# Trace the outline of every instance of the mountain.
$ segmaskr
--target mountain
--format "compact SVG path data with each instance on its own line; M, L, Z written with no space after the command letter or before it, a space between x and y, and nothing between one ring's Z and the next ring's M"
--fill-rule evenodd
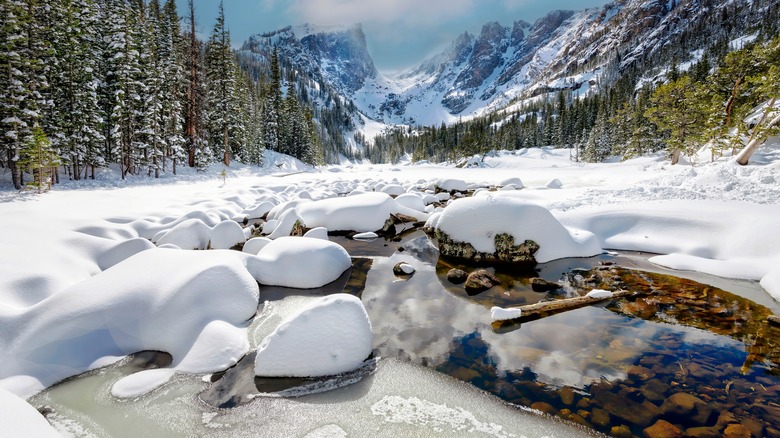
M241 50L265 55L276 46L281 60L308 80L308 88L319 93L330 93L326 100L338 98L354 106L355 112L349 113L359 130L371 131L364 126L379 124L439 124L470 118L506 107L510 103L563 89L582 94L596 91L619 80L627 72L652 79L672 62L681 62L695 57L697 52L714 44L751 34L777 32L780 0L754 0L747 2L732 0L617 0L602 7L577 11L553 11L531 24L518 19L510 27L494 22L485 24L477 36L466 32L458 36L448 48L407 71L391 77L378 72L366 47L365 36L360 25L340 27L297 26L251 37Z

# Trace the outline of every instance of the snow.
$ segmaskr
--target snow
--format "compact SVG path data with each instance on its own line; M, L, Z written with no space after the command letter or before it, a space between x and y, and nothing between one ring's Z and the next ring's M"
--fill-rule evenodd
M590 291L585 295L589 298L598 299L607 299L612 297L613 293L610 291L598 289L594 289Z
M271 376L304 377L333 375L350 371L359 367L372 351L372 343L371 324L365 309L359 298L346 294L334 294L317 300L286 319L269 335L265 338L257 352L255 367L255 374L259 376Z
M112 386L111 393L114 397L121 398L131 398L141 396L158 387L168 382L174 374L174 370L166 368L154 369L141 371L123 378L118 381Z
M209 247L213 249L229 249L239 244L245 243L246 239L244 235L243 230L237 222L231 220L227 220L219 223L211 230Z
M780 147L774 139L760 148L747 166L738 166L728 158L672 167L661 153L620 162L591 164L571 162L568 150L547 148L497 152L484 157L484 168L464 168L435 164L420 166L348 165L335 167L340 172L317 171L281 157L279 169L270 161L265 169L233 166L225 183L218 177L221 167L158 180L134 177L122 182L100 172L96 181L65 181L43 196L21 194L8 188L8 173L0 174L0 267L0 387L24 398L58 381L144 349L167 351L175 358L169 369L177 373L208 373L224 370L250 350L247 327L258 306L258 284L310 288L332 282L351 266L347 251L327 239L327 230L374 231L380 229L391 214L403 213L458 234L489 250L496 232L510 232L517 240L534 236L541 245L538 260L595 254L602 248L656 253L650 261L667 267L759 281L768 294L780 302L780 236L777 219L780 215ZM321 227L310 236L249 239L242 252L223 250L191 251L206 248L218 224L285 204L278 210L280 222L298 217L309 227ZM373 191L375 186L393 184L412 190L430 188L442 180L457 181L459 186L479 190L474 198L457 199L430 216L415 209L413 195L430 205L434 194L404 193L402 201ZM496 192L482 190L521 175L525 189ZM139 374L139 392L162 382L162 370L159 376ZM403 258L418 271L410 281L424 278L420 265ZM549 180L565 181L557 190L547 188ZM0 404L7 412L14 403L4 398ZM477 214L490 205L488 218Z
M358 233L352 236L354 238L352 239L361 240L370 240L378 238L378 234L374 232L365 232L361 233Z
M410 275L408 274L413 274L415 271L415 267L407 263L402 263L399 265L399 269L405 274Z
M287 237L277 238L261 248L256 256L247 256L246 261L247 268L260 284L306 289L319 287L334 281L346 270L351 267L351 260L348 253L339 245L330 241L317 238L299 237Z
M17 437L56 438L61 436L46 420L40 413L23 399L7 390L0 388L0 426L4 436Z
M520 318L522 313L521 309L517 308L502 308L497 306L493 306L490 311L492 321L501 321L515 319Z
M602 250L595 236L588 231L565 227L545 207L514 198L488 195L456 200L446 208L438 220L436 228L445 233L458 242L470 243L477 251L490 254L496 251L494 237L500 233L507 233L514 237L516 245L528 240L534 240L541 248L533 255L539 263L567 257L586 257L600 254Z

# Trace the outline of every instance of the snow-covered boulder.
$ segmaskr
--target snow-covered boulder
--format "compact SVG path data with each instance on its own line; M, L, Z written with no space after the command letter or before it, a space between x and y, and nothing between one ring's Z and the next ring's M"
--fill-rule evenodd
M278 219L275 227L268 237L272 239L276 239L280 237L290 236L296 228L296 224L302 225L303 221L296 209L291 209L284 211ZM263 231L265 232L265 227Z
M425 205L422 198L418 195L413 193L405 193L396 197L395 199L398 204L416 211L423 212L425 209Z
M255 257L247 257L247 268L259 283L271 286L279 286L304 289L317 288L336 280L344 271L351 267L351 259L345 249L336 243L321 239L302 237L280 237L264 246Z
M263 201L258 203L247 209L243 210L242 215L243 215L251 219L261 218L264 216L274 208L275 204L269 201Z
M261 249L269 243L273 241L266 237L256 237L248 240L244 245L242 249L243 252L249 254L254 255L258 254Z
M515 187L514 188L518 189L525 188L521 179L517 177L510 177L500 181L498 185L502 187L511 185Z
M304 237L312 238L316 238L325 240L329 240L328 234L328 230L323 227L316 227L311 229L304 234Z
M235 364L249 349L245 322L256 313L259 296L258 282L246 271L242 253L232 251L176 251L152 249L141 252L106 270L53 295L39 304L0 318L0 332L9 335L0 337L0 386L13 389L16 394L27 396L63 379L87 371L97 360L110 356L121 356L144 350L168 351L173 357L172 368L182 372L203 373L223 370Z
M398 196L403 194L406 193L406 189L402 186L398 184L389 184L382 187L381 192L385 193L391 196Z
M544 207L517 198L489 195L456 200L444 210L435 225L441 254L453 257L478 260L493 260L514 263L541 263L565 257L586 257L596 255L602 252L596 237L590 232L565 227Z
M299 205L296 210L307 227L324 227L331 231L352 231L363 232L376 231L382 229L391 214L403 214L421 220L427 219L427 214L405 207L385 193L367 193L354 196L326 199Z
M62 437L37 410L22 398L0 387L0 427L4 436L15 437L56 438Z
M546 188L554 189L558 189L562 188L563 185L561 181L557 179L550 179L545 185Z
M234 246L245 242L246 240L243 230L237 222L230 220L226 220L216 225L210 232L210 243L209 245L211 249L229 249Z
M203 250L208 247L211 229L210 226L205 223L200 219L196 218L192 218L179 223L161 236L155 242L158 246L170 243L184 249L193 250L191 249Z
M262 342L258 350L255 363L255 374L259 376L276 377L313 377L333 375L348 372L358 368L371 353L373 344L370 320L362 303L357 297L346 294L336 294L319 299L287 318L269 335Z
M468 185L465 181L457 179L445 178L441 178L436 181L435 186L437 189L447 192L451 192L455 191L462 192L466 192L468 189Z

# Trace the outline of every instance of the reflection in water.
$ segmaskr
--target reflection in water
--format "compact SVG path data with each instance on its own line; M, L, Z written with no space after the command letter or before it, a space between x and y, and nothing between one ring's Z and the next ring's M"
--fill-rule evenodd
M765 323L769 310L743 298L692 281L601 266L569 276L572 289L616 286L634 290L649 288L658 292L632 301L620 300L605 306L586 307L494 332L490 327L489 306L524 304L550 298L531 290L527 280L499 271L504 286L470 297L461 287L447 283L446 273L453 265L439 262L438 268L403 253L386 259L378 259L368 276L363 298L374 325L376 347L382 356L395 356L437 369L520 405L531 406L608 433L642 435L644 429L662 418L683 430L698 427L709 428L712 433L722 433L729 421L751 424L753 436L772 436L780 431L780 408L775 401L779 394L780 330ZM685 393L712 410L675 415L681 409L676 393ZM392 266L401 261L412 264L418 272L408 281L398 281L392 274ZM576 262L586 269L598 264L598 259Z

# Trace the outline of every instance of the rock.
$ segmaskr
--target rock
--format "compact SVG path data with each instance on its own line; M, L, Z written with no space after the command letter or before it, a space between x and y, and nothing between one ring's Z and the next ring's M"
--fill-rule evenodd
M447 276L448 281L454 284L460 284L466 281L468 275L464 270L453 268L448 271Z
M540 248L538 244L531 240L527 240L515 246L514 236L504 233L495 234L494 243L496 250L493 254L479 252L469 243L454 241L449 235L437 228L435 231L435 235L438 241L440 253L445 256L476 261L501 262L516 264L534 265L537 263L534 255Z
M715 427L695 427L686 429L686 433L690 436L694 438L717 438L721 437L719 430Z
M648 438L678 438L685 437L685 433L680 429L674 425L664 420L658 420L655 424L643 430L643 435Z
M741 424L729 424L726 428L723 433L723 438L751 438L751 433L748 428Z
M751 432L752 436L761 437L765 436L764 432L765 428L764 424L761 421L751 417L747 417L742 420L741 424L747 428Z
M574 400L574 390L570 387L563 387L565 388L561 389L559 393L561 400L563 404L569 406L573 404Z
M556 409L551 405L549 403L543 402L535 402L530 405L531 409L534 409L546 414L554 415L556 413Z
M712 415L713 411L711 406L699 398L687 393L679 392L667 398L661 406L661 411L665 418L687 425L696 426L704 426L708 424Z
M612 416L618 417L628 423L634 424L640 427L646 427L651 425L660 415L660 410L646 399L642 404L629 399L625 399L614 393L605 391L598 393L594 399L594 403L606 410L610 412Z
M401 277L409 277L415 273L415 268L411 265L407 263L403 262L399 262L393 267L393 271L394 275Z
M610 414L606 410L598 408L594 408L591 413L592 414L591 419L592 423L596 426L602 428L606 428L610 423Z
M414 217L400 213L394 213L396 214L391 214L391 218L392 218L395 224L412 223L414 223L418 221L418 219Z
M665 393L670 387L669 385L664 383L658 379L653 379L644 383L640 390L643 396L649 400L653 402L662 402L665 398Z
M651 369L640 366L631 366L627 371L627 376L633 380L640 381L646 381L652 379L656 375Z
M533 291L538 292L547 292L559 289L561 286L556 282L551 282L538 277L530 278L530 284Z
M728 411L723 411L719 416L716 423L716 428L719 430L723 430L728 424L735 423L739 423L739 421L734 415L734 414Z
M610 431L610 435L614 437L621 438L632 438L633 435L628 427L624 425L619 426L613 426Z
M489 289L496 285L500 284L500 280L487 270L479 269L469 274L464 285L467 292L471 294L479 293Z

